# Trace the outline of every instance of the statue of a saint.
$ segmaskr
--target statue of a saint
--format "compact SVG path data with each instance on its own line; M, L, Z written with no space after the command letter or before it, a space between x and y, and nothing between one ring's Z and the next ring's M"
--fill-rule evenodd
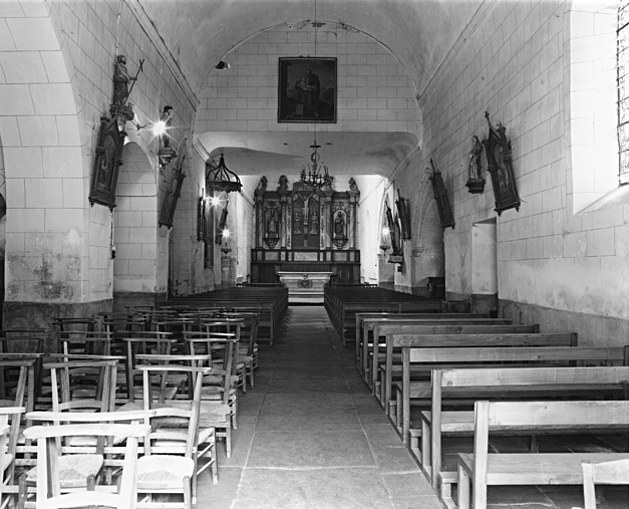
M113 79L114 83L114 87L113 102L110 108L110 112L113 117L118 117L119 124L123 126L125 122L133 120L134 116L133 108L131 104L127 102L132 86L129 88L129 84L137 81L138 76L143 67L143 60L140 60L140 64L137 75L132 77L128 73L126 65L126 57L123 55L117 55L116 60Z
M339 210L336 212L334 220L334 238L345 238L345 220L343 212Z
M278 191L281 192L287 192L288 190L288 180L286 176L282 175L279 179L279 184Z
M117 55L114 73L114 95L113 102L115 106L124 106L129 96L129 82L137 80L137 78L129 76L126 65L126 57L123 55Z
M471 179L481 179L481 160L482 146L477 136L475 134L472 138L472 148L469 155L468 176Z
M315 235L319 234L319 225L318 214L315 212L313 212L310 223L310 229L309 233Z
M267 222L267 235L270 237L278 237L278 222L277 209L273 208Z

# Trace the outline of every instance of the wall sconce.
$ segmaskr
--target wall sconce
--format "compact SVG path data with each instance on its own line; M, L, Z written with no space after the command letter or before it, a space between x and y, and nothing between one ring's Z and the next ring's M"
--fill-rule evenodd
M391 248L390 241L390 231L389 227L386 226L382 228L381 237L380 249L383 251L383 256L386 256L386 252Z
M173 107L169 105L165 105L163 109L159 120L154 122L149 122L145 124L140 124L135 118L133 121L138 131L147 128L149 125L154 137L161 137L166 134L167 131L170 126L172 118Z

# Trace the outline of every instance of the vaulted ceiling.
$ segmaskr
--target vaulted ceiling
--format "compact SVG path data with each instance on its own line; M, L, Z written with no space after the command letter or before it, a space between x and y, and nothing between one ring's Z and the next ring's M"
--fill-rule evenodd
M415 82L416 88L420 94L483 0L139 0L178 62L194 91L198 93L210 72L233 48L262 31L286 23L301 23L315 20L343 23L367 34L388 48ZM299 133L261 133L244 136L233 133L216 133L211 137L199 136L207 151L215 156L218 151L224 151L233 168L245 175L271 173L278 160L285 160L307 152L313 135L305 130ZM364 133L338 133L334 134L333 144L326 147L326 139L319 139L325 153L324 160L332 167L356 173L389 175L409 151L417 148L417 138L406 132L393 141L385 132L375 138Z

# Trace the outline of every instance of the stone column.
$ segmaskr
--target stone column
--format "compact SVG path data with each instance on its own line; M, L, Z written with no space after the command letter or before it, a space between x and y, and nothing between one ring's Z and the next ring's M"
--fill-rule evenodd
M331 216L332 213L331 206L333 191L330 187L329 189L324 189L324 195L322 199L322 211L320 219L321 223L322 241L322 248L326 249L330 249L332 244L331 239L332 234L331 229L331 225L333 224Z
M360 193L353 178L350 178L349 182L350 186L348 193L349 194L350 210L349 230L348 234L349 240L349 249L355 249L357 242L356 236L357 232L357 216L356 209Z

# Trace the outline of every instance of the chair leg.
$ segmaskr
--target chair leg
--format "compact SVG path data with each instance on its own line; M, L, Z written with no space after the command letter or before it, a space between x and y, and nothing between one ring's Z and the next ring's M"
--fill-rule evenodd
M192 504L196 504L196 500L194 500L191 491L191 481L190 477L183 477L183 504L185 509L192 509Z
M226 451L226 456L227 458L231 458L231 451L232 447L231 440L231 428L228 424L226 427L225 441Z
M464 469L459 465L458 468L458 478L457 493L458 509L470 509L470 479Z

